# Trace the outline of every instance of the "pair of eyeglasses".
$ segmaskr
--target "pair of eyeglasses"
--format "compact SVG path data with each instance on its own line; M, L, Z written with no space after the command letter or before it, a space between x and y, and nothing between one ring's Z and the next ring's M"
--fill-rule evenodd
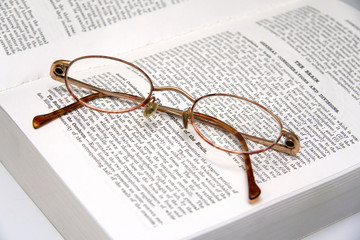
M180 88L169 86L155 87L150 78L144 71L132 63L112 57L91 55L78 58L72 61L62 60L55 61L51 66L50 75L55 80L65 83L67 89L76 100L73 104L48 114L36 116L33 120L33 128L38 128L55 119L69 112L84 106L94 110L106 113L126 113L144 107L144 117L149 117L156 112L164 112L183 118L184 129L188 128L189 120L200 137L214 147L226 152L243 155L247 173L249 196L250 201L258 198L261 192L255 180L250 159L250 154L261 153L271 148L295 156L300 150L300 141L294 133L284 127L278 117L263 106L251 100L235 95L220 93L206 95L196 99ZM177 109L170 107L159 105L153 93L161 91L173 91L181 94L192 102L192 106L184 110ZM284 137L284 143L278 142Z

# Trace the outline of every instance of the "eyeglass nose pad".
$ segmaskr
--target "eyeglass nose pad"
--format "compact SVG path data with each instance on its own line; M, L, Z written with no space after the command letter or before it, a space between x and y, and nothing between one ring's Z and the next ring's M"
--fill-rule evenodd
M185 129L188 129L188 124L190 116L190 108L187 110L183 111L182 115L183 119L183 124Z
M149 117L154 114L157 110L159 105L157 104L159 103L154 102L155 98L153 98L152 102L151 102L148 104L147 104L143 113L143 114L145 117Z

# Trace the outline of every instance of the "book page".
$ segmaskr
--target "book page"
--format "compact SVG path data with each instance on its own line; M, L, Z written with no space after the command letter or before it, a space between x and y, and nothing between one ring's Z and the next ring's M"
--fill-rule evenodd
M210 28L118 56L134 63L149 75L155 86L177 86L196 98L211 93L226 93L238 95L255 101L267 107L280 118L284 126L297 134L301 142L301 150L295 157L271 149L263 153L251 155L255 178L262 191L259 201L253 205L247 198L247 179L242 156L223 152L211 146L199 137L191 126L185 130L181 119L169 114L159 112L148 118L144 117L141 109L121 114L107 114L81 108L66 115L37 130L32 129L31 120L36 115L56 110L75 101L63 85L48 78L44 78L0 94L2 106L22 129L69 187L113 238L128 237L149 237L167 239L173 235L183 238L194 236L262 209L289 196L358 167L360 129L358 123L359 109L358 88L360 67L356 65L359 49L359 13L344 4L334 1L305 1L240 22L236 19ZM177 93L168 91L153 94L162 105L184 110L191 106L189 100Z
M120 53L197 29L204 26L228 19L234 16L241 16L272 7L273 5L280 4L279 0L266 1L262 0L252 1L245 5L238 1L170 0L160 0L143 2L138 0L128 1L101 1L97 2L86 0L79 1L57 0L42 2L31 0L17 1L6 1L0 5L0 62L5 63L7 67L2 69L3 78L0 82L1 90L49 75L47 69L53 60L59 58L74 58L82 55L97 54L115 55Z

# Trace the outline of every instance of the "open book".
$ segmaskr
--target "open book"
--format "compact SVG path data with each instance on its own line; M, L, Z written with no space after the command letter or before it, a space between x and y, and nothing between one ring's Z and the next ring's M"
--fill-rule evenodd
M36 3L12 1L0 9L8 19L0 39L1 61L7 63L1 83L0 106L1 139L0 144L0 160L65 239L172 239L195 238L204 239L235 238L258 239L262 237L278 239L299 238L338 219L360 210L360 164L359 153L360 82L359 49L360 35L359 12L344 3L336 1L297 1L285 4L279 1L266 1L261 9L254 9L261 1L254 1L245 9L236 1L156 1L124 5L113 3L79 3L59 0L38 7ZM247 155L232 154L215 148L202 139L191 126L186 130L180 117L158 111L146 119L141 109L119 114L109 114L81 107L69 112L38 129L33 129L32 120L37 115L55 111L76 102L65 86L47 76L52 62L59 59L72 60L77 57L93 54L109 55L133 63L145 72L155 86L172 86L185 91L196 98L212 93L223 93L241 96L263 105L280 119L284 127L297 135L300 141L300 150L295 156L273 149L250 155L255 181L262 191L256 202L249 201L246 160ZM188 99L177 92L155 92L160 105L183 110L192 106Z

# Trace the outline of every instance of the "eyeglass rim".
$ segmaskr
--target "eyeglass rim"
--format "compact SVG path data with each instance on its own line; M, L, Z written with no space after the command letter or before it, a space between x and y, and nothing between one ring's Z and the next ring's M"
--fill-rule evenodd
M89 55L85 56L82 56L75 59L71 61L70 62L66 69L64 73L64 82L67 89L72 96L79 102L83 105L89 108L100 112L107 113L123 113L132 111L141 107L148 103L150 101L152 94L154 90L154 86L152 81L150 77L140 68L134 64L125 60L109 56L97 55ZM74 63L78 61L83 59L87 59L88 58L103 58L121 62L135 68L137 70L144 75L149 82L150 86L150 90L148 95L143 102L133 107L127 109L119 110L113 110L105 109L93 106L83 101L73 93L68 82L68 71Z
M271 148L276 144L277 144L283 135L283 127L282 123L278 117L271 111L260 104L256 102L246 98L237 95L222 93L214 93L205 95L195 100L192 105L190 109L190 116L191 122L194 128L198 135L202 138L209 144L216 148L226 152L237 154L253 154L263 152ZM100 112L109 113L123 113L132 111L137 109L147 104L150 100L153 92L155 88L151 79L143 70L134 64L125 60L113 57L100 55L88 55L86 56L79 57L69 62L64 73L64 79L65 85L67 89L74 98L83 105L89 108ZM201 100L207 97L211 97L214 96L226 96L238 98L247 101L256 105L260 107L270 114L276 119L280 126L280 133L278 138L270 145L262 149L251 151L240 151L229 149L223 147L218 145L203 135L197 127L195 123L195 118L193 114L196 104ZM121 62L130 66L134 68L144 75L149 82L150 86L150 90L149 94L145 100L139 104L131 108L126 109L122 110L109 110L97 107L90 105L83 101L73 93L69 85L68 80L68 70L70 69L71 65L78 61L87 58L103 58Z
M196 131L198 135L202 138L209 144L216 148L229 153L240 154L255 154L260 153L266 151L270 149L276 144L279 142L283 135L283 125L279 118L272 112L268 109L260 104L247 98L231 94L223 93L214 93L212 94L208 94L201 97L195 100L190 110L190 119L195 131ZM226 148L223 147L218 145L212 141L210 140L202 134L196 125L195 121L196 121L193 113L195 112L194 109L197 103L201 100L208 97L212 97L214 96L226 96L238 98L247 101L256 105L260 107L274 117L279 124L280 128L280 132L279 136L273 143L262 149L255 150L251 151L239 151Z

